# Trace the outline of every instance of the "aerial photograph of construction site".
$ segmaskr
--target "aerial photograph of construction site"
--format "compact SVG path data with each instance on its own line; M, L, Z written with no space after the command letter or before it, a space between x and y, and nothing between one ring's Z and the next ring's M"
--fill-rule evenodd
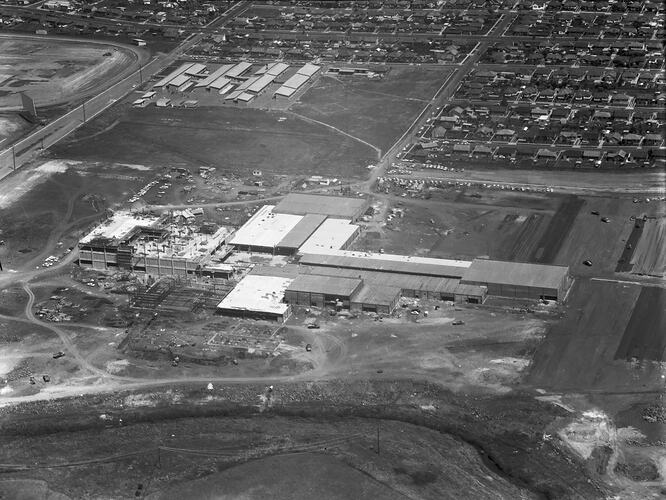
M135 499L305 500L464 499L666 500L666 6L657 0L201 0L0 0L0 500Z

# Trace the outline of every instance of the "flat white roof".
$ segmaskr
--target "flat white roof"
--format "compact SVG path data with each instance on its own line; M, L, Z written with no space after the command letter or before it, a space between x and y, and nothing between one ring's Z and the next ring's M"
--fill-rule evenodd
M96 227L88 234L81 238L80 243L89 243L98 238L107 238L111 240L121 238L128 234L131 230L138 226L151 227L159 220L158 216L148 214L136 213L132 213L128 211L117 211L109 219Z
M305 75L309 77L313 75L320 70L320 66L309 63L306 63L302 68L298 70L297 74Z
M243 92L236 98L241 101L248 102L254 98L254 95L246 92Z
M327 250L337 250L344 246L355 233L358 229L357 225L351 224L349 220L341 219L326 219L305 242L299 249L299 253L310 253L312 254L323 253Z
M286 290L293 280L290 278L270 276L262 276L250 274L244 277L218 305L218 309L278 314L283 314L288 310L289 305L282 302Z
M264 205L240 228L236 232L229 243L233 245L266 247L271 248L276 247L281 240L295 227L302 218L300 215L284 214L274 214L272 211L275 205Z

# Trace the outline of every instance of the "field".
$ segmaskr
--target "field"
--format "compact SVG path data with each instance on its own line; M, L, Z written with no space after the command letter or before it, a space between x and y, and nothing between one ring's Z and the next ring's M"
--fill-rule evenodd
M640 286L619 282L596 281L580 278L575 283L565 307L565 317L550 328L543 343L538 347L529 370L528 381L537 387L559 391L585 391L590 390L613 391L632 391L638 389L656 389L661 383L659 366L648 363L635 368L623 360L617 360L617 353L629 324L635 306L640 303L639 297L643 293L650 296L640 308L649 306L656 297L655 292L643 292ZM639 338L642 334L635 331L642 325L633 325L625 342L645 342L648 338ZM646 314L641 321L658 328L660 320L663 326L663 315L657 320L652 320ZM654 330L645 333L651 340L655 340ZM661 344L654 342L651 347L656 350Z
M635 247L631 260L631 272L635 274L643 274L653 276L663 277L666 273L666 218L650 219L643 224L642 233Z
M644 287L640 294L615 356L615 358L629 361L633 358L640 360L666 361L666 318L666 290L658 287Z
M539 236L550 220L554 211L549 208L531 208L529 199L514 200L494 198L490 200L466 196L453 196L454 192L428 200L394 197L387 197L391 207L404 211L404 217L396 217L384 227L370 225L361 238L354 244L355 248L376 251L382 248L388 253L427 255L433 257L471 259L482 256L498 259L528 260L538 240Z
M2 146L6 140L8 145L13 138L19 137L23 133L28 130L31 126L26 120L17 115L9 114L0 114L0 146Z
M82 128L68 140L53 148L53 153L63 158L80 160L121 162L158 167L173 166L196 167L205 166L217 168L218 174L248 176L257 168L265 174L308 175L316 174L341 178L362 178L367 171L365 167L377 156L368 146L324 127L278 113L269 113L260 110L222 107L185 109L148 107L144 109L131 109L119 116L107 115Z
M10 38L0 37L0 109L20 109L21 103L19 92L25 92L34 99L37 106L45 106L65 102L81 94L87 93L101 86L106 86L137 61L137 54L128 48L110 44L71 41L59 39L21 38Z
M385 78L381 80L364 77L341 77L324 75L291 107L291 111L336 127L373 145L384 152L398 139L434 95L450 74L451 70L443 68L433 69L406 67L392 67Z

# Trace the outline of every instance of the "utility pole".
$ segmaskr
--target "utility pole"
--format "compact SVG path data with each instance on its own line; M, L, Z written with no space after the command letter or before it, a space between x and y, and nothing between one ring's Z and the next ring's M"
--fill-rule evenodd
M140 63L139 72L140 80L140 84L144 83L143 82L142 73L142 66Z
M84 101L82 105L83 119L83 123L87 122L86 121L85 103Z
M16 159L15 146L12 146L12 150L13 164L13 170L16 170Z
M376 439L376 449L378 456L380 453L380 432L379 421L377 421L377 427L376 432L377 430Z

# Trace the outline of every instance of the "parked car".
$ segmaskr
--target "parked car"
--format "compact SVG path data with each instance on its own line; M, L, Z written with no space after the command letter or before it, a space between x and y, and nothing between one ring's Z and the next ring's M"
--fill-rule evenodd
M462 320L457 319L452 321L452 325L456 326L463 325L465 324L463 320Z
M59 351L55 353L54 352L53 357L54 359L58 359L66 355L65 354L63 351Z

